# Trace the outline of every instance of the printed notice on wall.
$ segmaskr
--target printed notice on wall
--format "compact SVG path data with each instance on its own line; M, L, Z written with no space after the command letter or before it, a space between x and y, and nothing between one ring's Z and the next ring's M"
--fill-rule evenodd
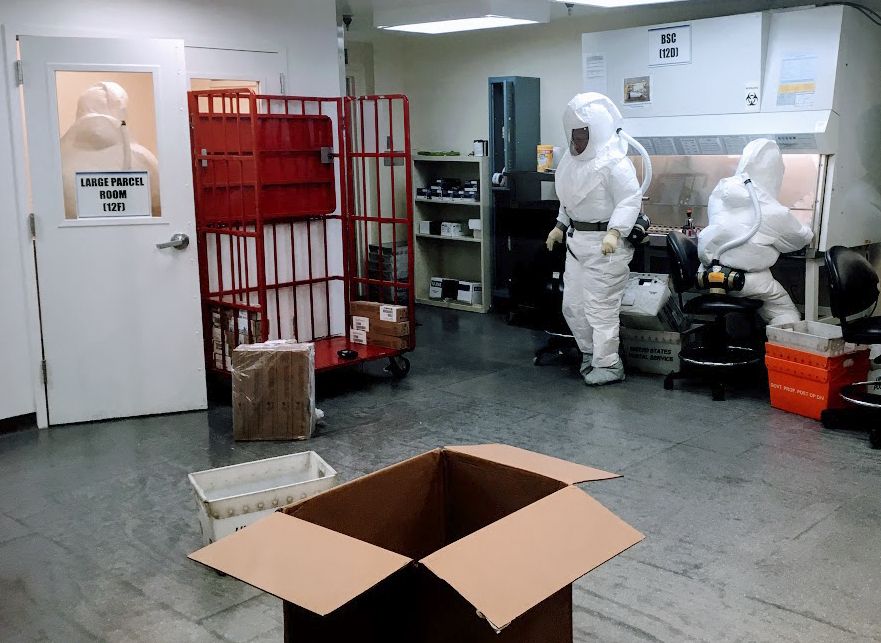
M75 178L77 199L77 218L124 217L148 217L152 215L149 171L90 171L88 172L76 172Z
M585 92L598 92L603 94L607 94L607 69L605 55L601 53L585 53L583 56L583 88Z
M808 108L813 107L816 90L817 58L814 54L790 54L784 56L781 62L777 96L777 106L789 106L801 108Z

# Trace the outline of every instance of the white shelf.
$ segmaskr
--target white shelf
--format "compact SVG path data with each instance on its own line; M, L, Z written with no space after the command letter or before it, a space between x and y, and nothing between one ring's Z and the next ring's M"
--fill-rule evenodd
M463 205L480 207L482 205L480 201L476 201L468 199L431 199L423 197L416 197L414 201L422 203L429 203L451 205Z
M420 233L415 233L415 236L420 238L437 239L455 241L463 241L476 243L480 243L483 239L474 237L462 236L457 236L439 235Z
M413 161L444 162L482 162L488 158L487 156L479 157L465 155L455 156L426 156L420 155L414 152L412 155Z
M438 300L421 298L417 298L415 303L444 308L459 310L482 312L486 312L484 306L478 304L474 305L465 304L460 302L442 300Z
M492 196L488 157L461 156L457 157L436 157L420 156L413 153L413 185L430 185L440 178L457 179L461 181L479 180L479 200L426 198L414 195L411 203L414 210L414 277L416 281L416 298L419 303L436 307L484 314L490 309L492 289L491 212ZM453 301L433 300L428 298L430 277L463 278L483 285L483 302L471 305ZM466 219L480 219L483 232L481 237L466 236L456 237L419 233L418 224L424 221L446 220L460 222L464 228Z

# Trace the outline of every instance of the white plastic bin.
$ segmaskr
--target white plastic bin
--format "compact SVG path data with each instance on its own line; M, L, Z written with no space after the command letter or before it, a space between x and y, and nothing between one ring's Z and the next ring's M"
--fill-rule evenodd
M772 343L828 356L838 356L854 349L853 345L846 343L842 336L842 329L838 326L820 322L810 321L800 321L798 322L770 326L766 329L768 340Z
M337 484L337 473L316 452L308 451L192 473L188 477L196 496L201 531L206 545L216 541L255 522L277 508L314 495L331 488Z

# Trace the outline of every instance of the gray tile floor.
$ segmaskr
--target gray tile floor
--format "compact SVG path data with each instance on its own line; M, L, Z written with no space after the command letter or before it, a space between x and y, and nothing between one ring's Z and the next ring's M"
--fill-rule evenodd
M587 390L567 366L532 367L531 350L542 340L538 333L506 326L498 317L420 310L419 349L412 355L413 371L405 381L390 382L377 365L319 380L319 402L329 418L320 436L307 443L234 443L229 407L217 406L206 412L22 432L0 437L0 640L228 641L282 641L280 602L232 579L221 577L185 559L201 543L186 472L314 448L348 479L443 444L501 441L623 473L624 479L590 484L588 491L646 534L646 540L578 582L574 593L577 641L881 641L881 452L871 451L862 436L822 432L816 423L773 410L755 393L714 404L704 390L664 392L658 377L631 376L624 386Z

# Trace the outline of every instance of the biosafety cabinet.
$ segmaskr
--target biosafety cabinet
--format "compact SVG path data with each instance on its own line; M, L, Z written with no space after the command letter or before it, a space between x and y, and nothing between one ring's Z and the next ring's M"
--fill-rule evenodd
M787 169L779 199L814 230L814 239L804 256L804 302L806 319L818 318L819 275L825 250L836 245L855 247L881 242L881 76L881 30L857 10L842 5L762 12L582 35L584 90L604 92L617 103L625 119L624 129L644 145L652 157L654 177L645 208L659 232L682 226L689 208L698 227L707 224L706 203L718 180L733 173L746 142L763 137L778 141Z

